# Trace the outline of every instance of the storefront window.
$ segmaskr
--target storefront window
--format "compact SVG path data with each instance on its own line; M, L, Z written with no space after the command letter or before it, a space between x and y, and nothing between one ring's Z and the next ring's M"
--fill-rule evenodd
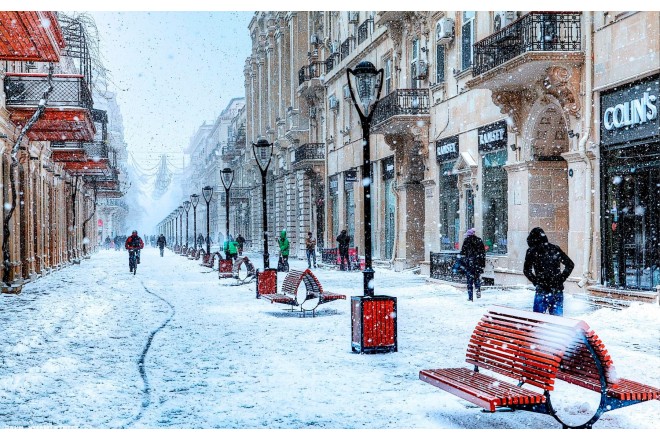
M449 161L442 164L440 168L439 187L439 205L440 209L439 218L440 250L455 250L459 249L459 235L460 225L459 202L459 191L457 186L458 180L457 175L452 175L451 172L455 161Z
M488 253L499 254L507 254L507 248L508 211L507 200L507 174L503 167L507 159L507 154L506 149L483 154L483 192L482 207L483 229L483 240Z

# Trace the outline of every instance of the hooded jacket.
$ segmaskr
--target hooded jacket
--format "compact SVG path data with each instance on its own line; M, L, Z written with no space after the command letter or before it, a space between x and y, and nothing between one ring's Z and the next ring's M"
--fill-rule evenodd
M468 235L464 240L460 253L463 257L463 264L468 271L482 273L485 266L485 247L481 238L473 234L474 235Z
M527 241L529 247L526 253L523 273L534 285L546 290L554 289L559 290L563 290L563 283L570 275L574 267L573 261L556 245L549 243L544 231L541 227L536 227L531 230L528 236ZM561 264L565 265L563 271L561 269Z
M290 246L288 238L286 236L286 230L282 230L280 234L280 238L278 239L278 243L280 250L281 256L285 257L289 256L289 250Z
M350 237L344 229L336 239L338 243L340 252L345 251L343 252L348 253L348 251L350 243Z

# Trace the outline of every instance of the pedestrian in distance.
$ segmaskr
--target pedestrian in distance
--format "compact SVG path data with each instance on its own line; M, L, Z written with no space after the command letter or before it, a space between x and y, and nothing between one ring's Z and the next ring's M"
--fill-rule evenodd
M313 259L313 267L317 269L316 258L316 246L317 242L313 235L311 231L309 231L305 243L306 251L306 255L308 263L308 268L311 268L312 262Z
M224 251L226 255L227 260L231 259L233 261L237 260L238 252L238 243L233 239L232 235L228 235L227 240L224 245Z
M105 249L108 250L109 250L111 242L112 242L109 236L106 236L105 241Z
M481 299L481 278L485 265L485 247L481 238L477 236L475 228L469 228L466 233L459 258L467 280L467 285L468 301L473 301L473 295L476 290L476 297Z
M166 245L166 239L164 235L162 234L160 234L158 238L156 243L160 251L160 256L163 257L164 253L164 249Z
M340 234L336 239L338 243L338 248L340 260L340 270L345 271L350 271L349 249L350 241L350 236L348 235L346 230L342 230Z
M523 273L535 287L535 296L533 306L533 312L546 313L559 316L563 316L563 300L564 282L570 275L574 267L574 263L557 245L550 243L543 229L535 226L530 232L527 238L528 247L525 258ZM564 266L563 271L560 265Z
M246 241L244 237L239 233L236 239L236 241L238 245L238 255L241 256L242 256L244 245Z
M280 234L280 236L277 240L280 252L280 257L278 263L278 271L287 272L289 271L288 257L289 257L290 244L286 234L286 229L283 229Z

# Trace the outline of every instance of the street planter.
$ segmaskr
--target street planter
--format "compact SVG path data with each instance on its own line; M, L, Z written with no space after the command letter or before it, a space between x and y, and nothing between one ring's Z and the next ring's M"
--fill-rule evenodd
M376 296L351 296L352 351L360 353L376 353L397 352L397 297L378 295Z

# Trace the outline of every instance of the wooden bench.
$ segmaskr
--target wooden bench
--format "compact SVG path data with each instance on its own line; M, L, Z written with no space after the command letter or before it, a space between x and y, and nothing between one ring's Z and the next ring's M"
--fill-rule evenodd
M204 266L209 268L213 268L214 262L217 255L221 260L222 256L217 252L210 254L204 254L202 263L199 265Z
M247 283L256 277L256 269L247 256L241 256L236 259L233 265L232 272L235 279L241 284ZM245 267L245 271L241 271L243 267Z
M482 318L475 328L468 344L466 360L474 369L460 368L426 369L419 372L419 379L482 407L489 412L500 410L522 410L551 415L565 428L591 428L604 412L646 401L660 399L660 389L616 376L613 363L603 343L584 321L496 306L495 305ZM600 403L594 415L586 423L571 426L562 421L552 406L550 392L554 390L556 379L600 393ZM480 372L480 368L514 379L518 384L511 384Z
M312 311L313 316L315 316L315 311L318 306L335 300L346 299L346 295L324 291L321 284L313 273L308 268L303 271L295 270L290 270L287 274L282 285L282 293L270 294L262 294L260 297L274 303L290 305L293 312L294 307L299 307L303 315L308 311ZM304 283L306 289L304 293L298 291L301 283Z
M191 260L197 260L200 258L202 251L201 249L190 249L188 255L188 259Z

